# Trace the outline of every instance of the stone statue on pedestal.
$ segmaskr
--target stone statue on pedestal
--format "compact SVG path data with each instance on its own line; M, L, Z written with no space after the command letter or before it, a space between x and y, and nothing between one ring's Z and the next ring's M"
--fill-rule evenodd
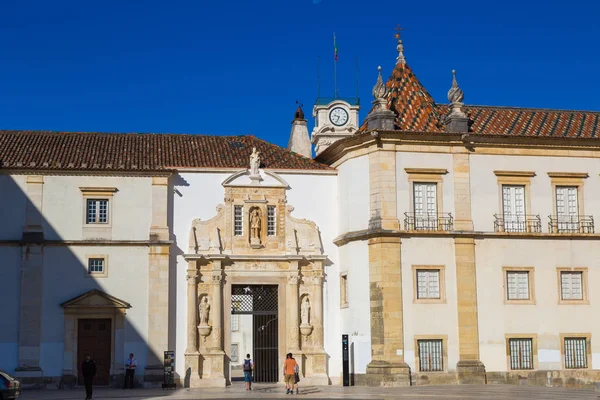
M254 147L251 155L250 158L250 175L253 176L257 176L259 175L259 171L260 161L259 153L256 149Z
M311 310L310 302L308 298L309 297L305 297L302 303L301 308L301 325L310 325L310 308Z
M256 208L251 212L250 219L250 227L251 235L250 237L251 245L259 245L261 242L260 236L261 230L261 218L260 211Z
M209 315L210 309L210 304L208 303L208 299L205 295L202 300L199 306L199 318L200 326L208 326Z

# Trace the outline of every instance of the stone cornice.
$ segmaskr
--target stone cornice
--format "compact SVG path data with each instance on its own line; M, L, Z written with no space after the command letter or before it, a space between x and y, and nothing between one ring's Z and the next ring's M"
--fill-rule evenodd
M184 254L183 256L186 261L195 260L211 260L215 259L222 260L227 259L233 261L299 261L305 259L310 261L313 260L326 260L328 256L322 255L256 255L250 254L246 255L232 254Z
M511 171L499 170L495 170L493 171L496 176L507 177L533 177L537 174L533 171Z
M14 168L0 168L0 174L9 175L33 175L56 176L102 176L131 177L169 177L177 171L172 170L150 171L132 171L128 170L118 171L96 170L77 169L75 168L67 170L50 170L36 169Z
M364 241L369 239L385 237L410 238L417 238L422 237L433 238L462 238L485 239L527 239L538 240L542 239L563 240L591 240L596 241L600 240L600 234L569 234L547 233L524 233L517 232L513 233L499 232L485 232L475 231L471 232L457 231L450 232L446 231L407 231L376 229L368 229L364 230L350 232L340 235L333 239L333 243L339 247L355 241Z
M600 151L600 140L593 138L574 138L535 136L536 137L522 136L488 135L418 132L392 131L367 131L335 142L317 156L315 160L329 165L333 164L347 154L358 149L367 148L372 145L382 148L386 145L402 145L406 144L432 146L451 146L462 147L471 152L477 153L477 148L497 148L561 150ZM578 156L571 153L572 158Z
M27 240L16 239L18 240L0 240L0 246L22 246L29 245L52 246L133 246L131 247L138 246L146 247L155 246L169 246L175 242L173 241L161 241L139 240L59 240L25 241Z

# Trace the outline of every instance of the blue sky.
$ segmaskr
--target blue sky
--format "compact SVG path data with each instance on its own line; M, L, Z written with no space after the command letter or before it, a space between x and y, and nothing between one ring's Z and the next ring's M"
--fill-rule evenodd
M145 1L42 1L20 0L0 3L0 128L78 131L195 133L210 134L251 134L285 147L297 99L303 103L308 117L317 93L317 56L321 65L321 95L333 94L333 31L337 36L339 52L338 87L342 96L355 94L355 62L359 56L359 92L362 102L361 121L369 110L377 66L382 65L385 78L393 70L396 54L393 28L399 23L405 27L403 34L407 61L437 102L445 102L453 68L465 95L465 103L571 109L600 110L599 4L589 1L462 1L315 0Z

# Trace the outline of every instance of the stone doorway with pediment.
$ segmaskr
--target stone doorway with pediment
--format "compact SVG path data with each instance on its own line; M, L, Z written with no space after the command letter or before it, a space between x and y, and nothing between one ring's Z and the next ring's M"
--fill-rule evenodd
M72 386L78 383L80 373L79 368L84 357L87 352L95 356L98 364L98 374L96 384L101 385L117 386L121 384L124 373L125 320L126 310L132 308L130 304L97 289L93 289L61 304L64 311L64 346L62 379L61 386Z
M233 174L223 182L225 196L223 204L217 205L217 215L206 221L194 220L190 229L189 250L184 256L188 263L187 276L187 345L185 353L185 365L190 387L222 387L231 383L232 350L231 331L232 290L238 285L276 285L278 289L277 328L277 366L282 365L287 352L292 352L301 365L301 378L307 384L329 384L323 336L323 289L324 267L327 263L318 228L313 221L292 217L293 207L287 204L287 191L291 188L279 175L252 167ZM237 357L242 359L246 355L238 353ZM276 379L282 379L279 372Z

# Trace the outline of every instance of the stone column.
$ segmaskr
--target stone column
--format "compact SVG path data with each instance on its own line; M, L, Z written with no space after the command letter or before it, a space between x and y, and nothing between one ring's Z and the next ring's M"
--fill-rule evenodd
M290 269L286 293L286 298L288 342L288 350L294 354L300 353L299 340L300 342L299 329L300 322L299 317L299 291L298 284L299 278L298 261L293 259L290 263Z
M169 239L169 231L167 215L168 209L168 177L152 177L152 213L149 240L154 243L150 246L149 255L149 271L148 330L148 344L149 350L147 364L144 373L144 382L155 385L164 380L163 352L168 350L169 340L169 270L170 248L168 244L163 243Z
M329 378L327 374L327 354L324 349L323 312L323 281L322 260L313 260L313 271L307 276L303 277L304 284L304 288L310 295L310 303L309 322L312 327L312 331L308 339L308 345L305 349L303 343L303 352L306 357L305 379L308 385L329 385ZM301 342L306 344L306 341Z
M372 386L410 386L410 369L404 360L404 345L403 312L401 263L401 242L399 237L380 237L368 240L369 253L370 300L371 316L371 361L367 366L367 385Z
M211 334L211 343L206 352L201 355L204 359L202 379L198 382L200 387L226 387L226 381L224 372L226 355L223 349L223 331L222 327L223 315L223 287L222 283L223 277L223 272L222 263L226 256L211 256L211 261L213 265L211 281L213 287L210 305L209 319L212 327Z
M15 370L15 374L23 384L42 384L43 371L40 366L40 354L42 323L41 317L43 296L43 273L44 255L42 243L44 239L42 209L43 205L43 187L44 181L43 176L28 176L26 180L26 192L27 200L26 207L25 224L22 234L24 245L21 249L20 300L19 319L19 326L18 365Z
M457 284L459 359L456 368L459 383L473 383L478 384L485 383L485 367L479 359L479 348L476 271L475 250L475 242L473 238L455 238L455 253ZM474 231L471 213L470 174L470 159L468 150L460 148L453 154L454 200L456 214L455 219L455 229L461 231Z
M198 354L197 330L198 322L198 306L197 302L198 296L197 282L198 278L198 274L196 266L196 261L190 261L186 279L187 279L187 343L186 354Z
M197 387L200 378L199 373L200 373L198 341L197 342L198 334L198 288L199 276L196 260L188 261L188 266L186 278L187 282L187 345L184 356L185 358L185 369L184 387Z

